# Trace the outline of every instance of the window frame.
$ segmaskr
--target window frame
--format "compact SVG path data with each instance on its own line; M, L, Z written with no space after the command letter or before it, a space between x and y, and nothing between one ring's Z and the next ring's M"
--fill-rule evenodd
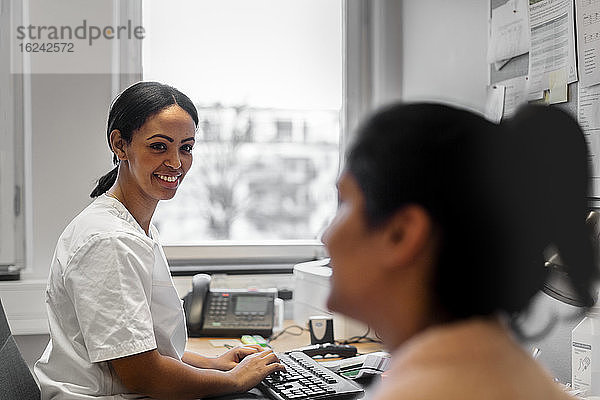
M3 124L0 128L0 138L2 145L0 152L0 183L3 188L0 198L0 241L0 266L11 266L16 263L15 244L15 224L16 220L14 203L15 199L15 175L16 171L15 164L15 106L14 102L16 89L13 77L10 70L11 66L10 62L1 64L0 73L0 85L5 89L0 92L0 100ZM2 20L0 37L10 37L10 12L0 14ZM10 41L7 40L0 44L0 51L4 59L10 60Z
M27 151L31 137L31 133L26 114L29 110L25 91L29 88L30 78L24 74L13 73L11 40L4 40L0 46L0 52L8 62L4 63L0 71L3 90L0 94L0 101L2 113L3 129L0 129L0 135L2 139L3 149L0 153L0 179L3 189L0 199L0 245L0 267L9 272L15 271L30 272L25 261L25 251L30 248L28 239L25 234L26 230L25 224L30 223L28 215L24 210L31 191L25 178L31 167L27 163L31 161L30 155ZM12 17L25 19L28 3L6 2L0 11L0 36L7 39L11 37ZM23 53L21 65L24 69L29 67L29 57L28 53Z
M11 74L9 73L7 78L2 72L2 87L6 89L1 94L0 103L4 103L3 111L6 115L2 118L4 121L3 127L0 133L0 138L4 147L0 152L0 182L3 188L0 198L0 237L0 266L5 267L11 267L16 265L16 242L15 238L16 224L16 214L15 203L17 194L15 178L15 153L14 104L12 103L14 87Z

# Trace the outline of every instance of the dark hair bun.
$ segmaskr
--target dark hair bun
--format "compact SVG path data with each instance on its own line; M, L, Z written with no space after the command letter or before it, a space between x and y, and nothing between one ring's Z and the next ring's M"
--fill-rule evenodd
M496 159L497 171L507 186L499 197L506 206L505 216L513 228L507 242L507 253L515 256L515 261L509 265L513 278L526 281L516 287L522 287L525 293L538 290L538 282L545 283L547 271L545 267L539 273L539 264L528 266L526 261L535 259L550 246L559 250L562 261L569 267L568 276L582 303L590 307L594 301L592 282L597 279L596 261L592 250L590 233L584 222L589 212L590 170L590 157L583 133L575 119L565 112L555 107L529 105L520 109L515 116L502 124L498 155L504 159Z

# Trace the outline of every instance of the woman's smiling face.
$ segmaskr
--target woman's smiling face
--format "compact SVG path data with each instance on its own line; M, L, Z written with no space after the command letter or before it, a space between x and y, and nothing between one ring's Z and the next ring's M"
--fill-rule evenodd
M146 197L156 201L170 199L175 195L176 191L192 164L192 149L195 142L195 132L196 128L193 120L187 112L177 105L173 105L158 112L150 117L146 121L138 130L133 133L131 142L125 146L129 170L131 176L130 185L136 185L139 192Z

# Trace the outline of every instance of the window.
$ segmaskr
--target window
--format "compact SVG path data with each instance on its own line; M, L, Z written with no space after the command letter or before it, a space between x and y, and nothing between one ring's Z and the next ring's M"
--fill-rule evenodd
M277 140L284 142L293 142L292 137L292 121L288 120L277 120L276 122Z
M167 2L143 2L143 22L147 32L142 51L143 78L171 84L190 96L198 108L200 122L194 153L194 163L174 200L160 203L153 218L166 245L195 244L217 241L250 242L317 239L335 213L337 201L334 183L338 174L342 93L342 0L257 0L217 0L211 1L178 0Z

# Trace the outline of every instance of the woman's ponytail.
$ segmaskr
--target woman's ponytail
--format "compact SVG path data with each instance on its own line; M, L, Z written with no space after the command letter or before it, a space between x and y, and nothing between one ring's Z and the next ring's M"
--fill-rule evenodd
M91 191L90 197L95 198L107 192L117 179L118 171L118 164L109 172L100 178L99 179L96 186L92 192Z
M566 113L556 108L543 106L527 106L520 110L513 119L508 121L499 141L504 142L501 168L504 172L505 194L503 200L510 209L511 234L510 238L512 261L506 260L510 279L520 283L513 286L512 300L527 305L532 294L540 290L547 280L549 271L539 259L541 253L551 248L558 251L578 304L589 307L594 304L594 285L599 276L589 228L585 223L589 210L590 171L589 154L583 133L575 120Z

